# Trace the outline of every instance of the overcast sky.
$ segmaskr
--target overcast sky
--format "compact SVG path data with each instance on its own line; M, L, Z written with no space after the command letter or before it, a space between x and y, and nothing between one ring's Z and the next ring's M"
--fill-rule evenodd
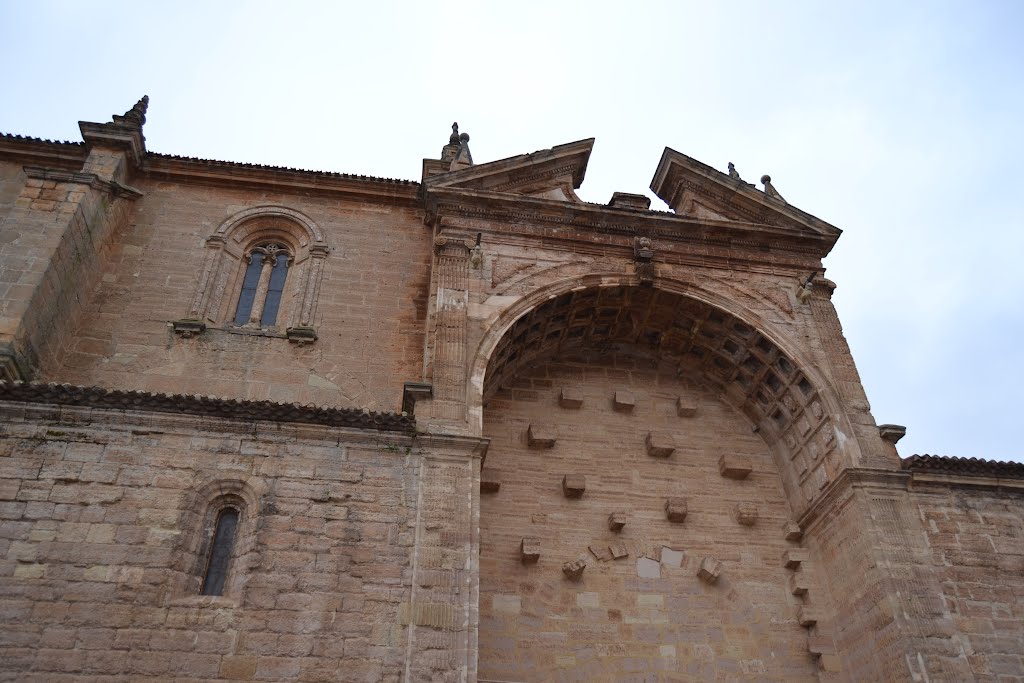
M148 93L147 146L157 152L419 180L421 158L437 156L457 119L479 163L595 136L597 140L580 196L605 203L613 191L646 192L665 145L724 170L731 160L749 182L768 172L787 201L845 230L825 267L839 286L834 297L877 421L907 425L900 454L926 453L1024 460L1021 425L1024 319L1024 200L1014 171L1024 154L1024 2L654 2L377 3L307 2L33 2L0 0L0 56L6 72L0 102L0 132L79 141L78 120L106 121Z

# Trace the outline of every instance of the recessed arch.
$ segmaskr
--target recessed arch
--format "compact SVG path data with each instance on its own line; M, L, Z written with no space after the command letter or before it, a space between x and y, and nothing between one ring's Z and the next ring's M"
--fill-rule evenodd
M635 276L613 273L599 273L558 281L534 290L508 307L492 323L482 338L470 369L467 401L471 429L483 433L483 403L498 384L515 373L521 364L582 345L626 343L644 347L717 385L727 401L748 417L772 451L795 513L801 513L844 465L856 464L860 459L851 426L830 383L805 356L761 318L720 295L674 280L659 277L652 286L641 286Z

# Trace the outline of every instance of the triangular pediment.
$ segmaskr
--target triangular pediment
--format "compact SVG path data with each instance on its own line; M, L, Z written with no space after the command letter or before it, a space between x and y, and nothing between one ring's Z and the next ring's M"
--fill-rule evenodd
M825 238L834 243L841 233L840 229L801 210L778 197L769 195L741 179L733 177L670 148L665 149L651 185L652 191L670 206L676 214L703 220L720 220L764 225L791 230L815 238Z
M581 202L574 192L582 183L595 139L591 138L523 155L462 168L426 178L424 183L428 189L439 188L502 193L563 201Z

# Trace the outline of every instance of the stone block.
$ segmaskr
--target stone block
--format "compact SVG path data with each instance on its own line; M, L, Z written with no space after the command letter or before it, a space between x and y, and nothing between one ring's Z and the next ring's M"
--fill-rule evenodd
M559 405L564 408L571 409L578 409L582 407L584 398L582 392L576 389L563 387L560 391L559 398Z
M665 458L669 457L675 450L675 442L671 434L660 432L649 432L646 437L645 442L646 449L649 456Z
M738 504L736 508L736 518L739 523L746 526L752 526L757 522L758 516L758 509L755 503L744 502Z
M609 546L602 544L596 544L588 546L589 549L596 559L600 561L607 561L612 559L613 555Z
M523 564L532 564L538 562L540 555L540 543L538 539L530 537L525 537L521 539L520 554L520 559Z
M585 558L581 557L572 561L564 563L562 567L562 570L565 577L573 581L579 581L587 565Z
M830 635L814 634L808 634L808 651L813 655L817 657L824 655L836 654L836 648L833 639Z
M584 475L574 474L570 474L563 477L562 486L565 497L570 498L581 498L586 490L586 480Z
M679 497L667 498L665 505L666 516L670 522L679 523L684 522L688 511L687 499Z
M722 570L722 566L721 562L711 557L703 557L698 568L697 575L704 583L712 584L716 583L720 576Z
M695 398L681 396L676 399L676 412L679 417L687 417L687 418L695 416L697 411L697 403Z
M663 566L677 568L681 567L683 559L685 554L683 550L678 550L666 547L661 548L661 563Z
M818 659L818 665L821 670L828 673L837 673L841 672L841 660L837 654L822 654Z
M807 550L802 548L792 548L784 551L783 558L784 566L788 569L794 570L799 569L802 563L807 561L809 557L809 554Z
M634 410L636 403L636 397L632 392L621 390L619 390L614 393L613 400L613 407L616 411L630 413Z
M618 532L622 530L626 523L626 516L624 512L612 512L608 518L608 528L612 531Z
M784 528L785 538L787 541L798 542L803 539L803 533L801 527L796 522L787 522Z
M527 437L528 445L532 448L550 448L554 446L557 438L557 432L554 426L541 424L530 424L527 431Z
M609 546L610 555L614 559L621 559L629 556L629 550L627 545L623 543L614 543Z
M498 472L489 468L481 468L480 493L495 493L499 491L501 486L501 482Z
M637 559L637 574L639 578L656 579L661 578L661 563L653 559L645 557L641 557Z
M818 621L818 616L815 610L806 606L802 606L799 610L798 615L798 622L802 627L809 628L816 625Z
M791 575L788 583L791 594L798 596L803 596L807 594L810 588L807 576L801 572L796 572Z
M721 476L732 479L741 480L746 478L752 472L752 465L749 457L744 455L728 454L723 454L719 460L719 469Z

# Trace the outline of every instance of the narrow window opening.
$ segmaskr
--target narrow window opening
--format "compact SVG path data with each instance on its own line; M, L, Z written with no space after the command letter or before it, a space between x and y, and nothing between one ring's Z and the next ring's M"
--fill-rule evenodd
M201 595L221 596L223 592L233 548L235 534L239 518L239 511L234 508L225 508L218 515L205 575L201 591Z
M242 288L233 324L240 326L247 323L253 307L258 286L264 258L264 254L260 252L253 252L249 257L249 262L245 274Z
M288 255L283 253L278 255L272 270L261 322L261 326L267 326L274 325L280 305L288 270L289 260Z

